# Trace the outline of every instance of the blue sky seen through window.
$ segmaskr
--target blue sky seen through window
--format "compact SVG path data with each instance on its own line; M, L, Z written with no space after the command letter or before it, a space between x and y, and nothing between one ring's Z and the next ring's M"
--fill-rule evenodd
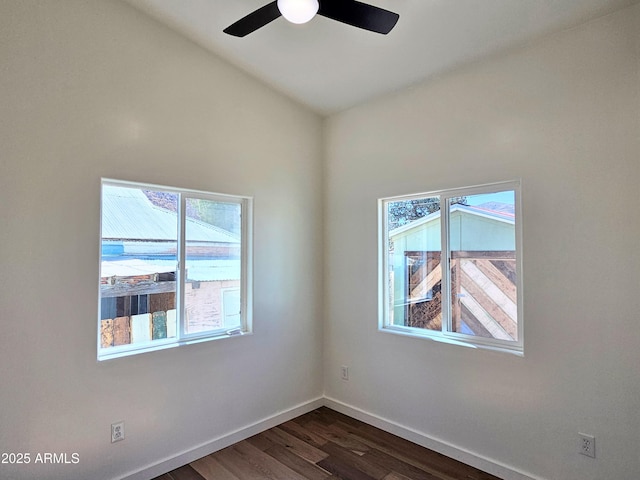
M467 196L467 201L470 206L476 206L484 203L491 202L497 202L504 203L512 205L514 204L514 194L513 189L509 191L498 192L486 194L472 195Z

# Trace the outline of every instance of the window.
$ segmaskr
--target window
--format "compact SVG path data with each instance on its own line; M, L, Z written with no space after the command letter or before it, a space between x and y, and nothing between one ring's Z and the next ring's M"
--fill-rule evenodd
M522 353L521 275L520 192L519 181L383 199L379 200L380 242L380 326L383 331L425 337L447 342Z
M205 340L245 334L251 330L250 250L251 198L108 180L103 180L101 194L101 243L100 254L98 356L101 360Z

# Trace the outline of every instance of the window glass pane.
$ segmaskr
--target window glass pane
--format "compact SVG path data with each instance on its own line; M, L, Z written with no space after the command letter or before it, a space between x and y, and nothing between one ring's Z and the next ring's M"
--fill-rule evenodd
M178 206L177 194L167 192L104 184L102 188L100 308L100 349L123 345L135 345L175 336Z
M241 252L241 205L237 203L216 201L198 198L186 198L185 246L185 311L184 334L193 334L215 330L232 330L241 326L240 318Z
M440 260L441 254L440 197L425 197L406 200L387 202L386 207L388 251L388 325L406 326L440 331L442 319L441 296L441 271Z
M475 336L513 341L518 340L516 274L515 195L514 190L484 194L467 195L463 204L452 204L449 213L450 261L452 310L452 331Z

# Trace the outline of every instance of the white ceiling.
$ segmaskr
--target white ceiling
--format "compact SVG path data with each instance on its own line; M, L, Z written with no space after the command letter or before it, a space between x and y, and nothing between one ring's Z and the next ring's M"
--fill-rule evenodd
M397 25L387 36L373 33L318 16L306 25L294 25L280 18L244 38L231 37L221 30L271 0L125 0L242 69L322 114L334 113L382 94L397 90L479 58L531 41L545 34L567 28L637 2L637 0L367 0L370 4L394 11L400 15Z

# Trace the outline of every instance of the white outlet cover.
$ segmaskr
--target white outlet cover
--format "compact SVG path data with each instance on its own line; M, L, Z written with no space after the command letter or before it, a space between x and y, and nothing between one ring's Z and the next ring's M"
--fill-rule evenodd
M111 425L111 441L112 443L124 440L125 436L124 425L124 421L120 422L118 422Z
M586 456L590 457L595 458L595 437L587 434L579 433L579 453Z

